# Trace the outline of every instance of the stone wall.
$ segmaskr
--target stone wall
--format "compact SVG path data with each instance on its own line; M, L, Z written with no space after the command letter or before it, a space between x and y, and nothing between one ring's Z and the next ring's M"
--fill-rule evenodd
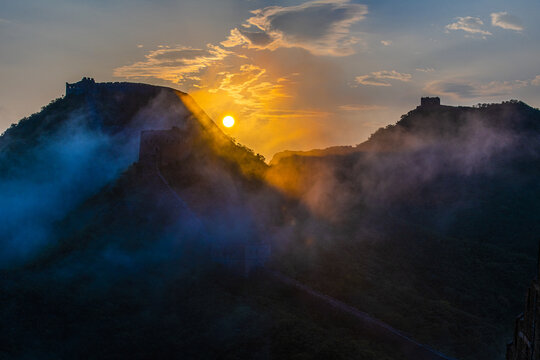
M181 161L190 154L192 145L190 138L184 130L174 127L168 130L145 130L140 133L139 163L147 174L157 174L156 180L159 180L160 186L164 185L170 193L174 195L171 199L176 197L179 203L182 203L182 208L188 208L187 204L174 192L159 170L161 166ZM271 256L271 248L269 244L256 239L239 239L233 242L229 241L225 243L221 242L217 239L211 239L210 256L213 261L222 265L231 271L247 277L252 271L265 265Z
M440 106L440 98L438 97L422 97L421 100L421 105L419 105L423 107Z
M539 255L539 263L537 277L532 283L527 292L525 311L516 318L515 328L513 342L507 345L507 360L540 360L540 283L539 279L540 273L540 253Z
M183 159L191 152L191 147L189 139L183 131L178 128L174 127L169 130L146 130L141 132L139 152L139 162L143 165L166 165Z
M77 94L77 95L89 93L93 91L96 83L95 82L93 78L91 78L83 77L81 81L74 83L70 84L66 82L66 96L68 95Z

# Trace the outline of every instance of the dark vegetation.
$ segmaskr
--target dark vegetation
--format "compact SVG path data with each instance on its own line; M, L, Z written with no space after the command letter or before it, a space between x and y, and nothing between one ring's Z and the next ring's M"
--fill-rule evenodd
M33 209L44 204L38 218L45 217L51 226L37 228L47 232L46 242L35 245L23 235L17 243L33 249L15 265L5 264L0 271L0 356L8 358L188 358L396 359L400 356L381 344L374 344L350 320L259 274L245 280L209 262L208 245L216 239L259 237L272 242L274 255L271 267L375 316L444 353L463 359L502 359L506 342L510 340L515 316L521 311L526 287L534 274L540 225L540 156L540 112L518 101L467 108L444 107L414 110L356 147L303 154L285 154L269 168L258 155L225 136L200 109L185 106L185 94L141 84L98 84L100 90L91 96L75 95L59 99L7 130L0 138L0 186L33 180L21 193L42 183L56 183L61 197L49 199L50 189L38 194ZM167 129L175 125L183 130L193 145L189 154L159 169L190 209L178 205L146 168L136 163L139 132L144 129ZM14 233L35 226L36 215L8 218L13 209L7 202L0 209L9 226L0 236L3 246ZM84 152L60 145L80 133L100 144L99 151ZM66 164L94 163L65 178ZM61 150L41 151L59 143ZM56 208L55 217L45 215ZM57 157L70 159L60 163Z
M538 183L540 176L540 112L519 101L476 108L417 109L404 116L400 122L374 134L369 141L357 147L365 150L342 156L296 156L283 159L271 170L288 175L281 185L310 203L311 207L331 220L332 226L326 232L301 239L281 256L281 266L285 272L322 291L332 295L381 319L447 354L464 359L504 359L505 344L512 336L514 318L521 312L526 289L534 275L540 230L540 187ZM326 189L326 194L311 198L314 189ZM335 194L347 194L342 199Z
M286 287L266 282L264 277L254 277L247 280L236 277L227 277L220 269L212 270L203 265L186 267L184 262L171 269L152 268L144 270L144 274L131 273L120 276L106 275L112 282L98 289L85 277L76 282L68 282L64 279L55 279L46 274L46 282L39 276L28 274L24 284L10 284L10 290L0 295L2 320L2 358L28 359L88 358L97 359L179 359L269 359L400 359L392 351L379 344L372 344L351 324L318 307ZM5 326L6 322L15 326ZM167 282L158 279L165 277Z
M311 359L400 359L399 355L379 344L374 344L351 322L290 288L271 281L260 273L247 279L237 276L210 262L205 248L200 245L206 241L200 232L191 230L189 221L177 221L182 214L175 211L173 202L153 187L153 179L136 165L131 167L114 183L82 204L57 225L62 236L57 244L42 251L41 255L23 268L2 272L0 304L2 357L24 359L43 358L147 359L152 358L181 359L266 359L270 358Z
M303 359L320 358L399 359L381 345L371 343L353 326L302 300L302 296L292 295L289 289L262 278L242 279L209 262L208 251L209 236L232 237L249 236L282 223L281 204L296 202L282 196L263 182L261 176L267 167L256 154L215 131L210 124L186 111L177 93L132 85L103 86L93 97L74 95L56 101L9 130L1 137L3 164L10 172L11 180L23 182L22 174L29 173L43 157L36 153L48 143L57 143L62 151L52 152L70 158L71 148L64 150L62 146L74 132L105 140L109 151L82 158L75 152L73 162L96 161L92 156L104 156L108 163L129 154L136 160L139 130L177 126L188 130L195 147L185 161L170 164L161 169L177 191L186 197L203 222L204 228L156 184L155 174L136 164L120 162L121 175L111 181L100 182L98 191L88 192L53 221L47 243L36 245L21 240L18 245L36 247L31 256L11 266L5 264L0 271L0 357L17 359L100 358L178 358L187 359L288 358ZM108 169L99 167L81 169L76 177L83 182L95 182L95 175ZM63 176L62 171L44 171L37 179L47 181ZM264 208L260 202L268 206L267 218L251 216L254 207ZM54 200L62 203L82 188L62 188L64 198ZM27 217L19 221L15 230L34 225L34 219ZM42 167L63 169L51 156ZM76 130L62 133L66 125ZM8 184L7 172L0 179ZM9 212L8 202L0 210ZM35 208L43 199L36 199Z

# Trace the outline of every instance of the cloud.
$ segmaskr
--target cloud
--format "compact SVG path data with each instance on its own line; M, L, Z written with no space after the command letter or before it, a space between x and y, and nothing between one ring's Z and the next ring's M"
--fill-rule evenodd
M376 105L372 105L350 104L346 104L348 105L343 105L339 106L339 110L346 111L372 111L385 109L387 107Z
M174 83L181 84L188 80L197 79L196 75L202 70L232 54L233 53L218 46L208 44L206 49L196 49L182 46L172 47L160 45L157 50L150 51L145 57L146 59L132 64L116 68L113 73L114 76L130 79L135 78L152 78L164 80Z
M379 86L393 86L385 80L395 80L405 82L411 81L412 75L405 73L400 73L394 70L388 71L386 70L384 71L373 72L367 75L359 76L356 77L355 80L358 84L364 85Z
M415 70L419 72L428 73L433 72L436 70L433 68L430 67L426 68L416 68Z
M358 39L350 35L350 26L363 19L368 12L367 6L359 4L352 4L347 0L323 0L307 2L296 6L283 7L279 6L272 6L252 11L253 16L247 19L243 26L245 30L236 28L231 31L227 39L221 43L224 47L246 46L250 48L257 48L262 49L267 48L272 50L281 47L298 47L303 48L316 55L344 56L354 53L353 44L357 43Z
M279 90L283 86L277 81L271 81L265 77L266 70L258 66L251 64L245 64L240 66L237 71L224 71L219 73L219 79L215 87L208 90L211 93L217 93L221 91L231 97L238 104L243 106L251 111L261 110L265 104L271 101L280 94Z
M343 133L342 127L336 127L335 115L338 108L342 117L354 115L339 108L341 105L361 103L369 104L368 100L360 98L357 94L353 94L347 82L350 78L332 59L316 56L301 48L282 48L272 51L243 48L233 49L246 57L229 56L224 60L201 72L200 88L189 91L197 103L214 119L221 119L227 112L235 117L238 126L226 130L226 133L270 159L274 153L287 149L309 149L315 147L325 147L335 144ZM351 129L350 143L357 140Z
M296 6L275 6L261 8L252 12L240 26L233 28L221 43L208 44L206 48L161 45L146 54L140 61L114 69L114 76L130 79L157 79L179 85L183 90L190 93L212 118L219 119L227 112L234 115L239 125L226 132L266 156L287 148L310 148L314 146L330 146L343 133L331 124L331 115L342 105L355 103L359 98L352 94L347 82L350 78L345 73L342 67L334 63L332 57L347 55L354 52L352 45L359 40L351 33L351 25L363 19L367 13L366 5L351 4L349 0L310 1ZM407 75L389 71L373 74L386 81L407 81ZM340 108L344 115L353 108Z
M392 71L385 71L373 72L372 75L379 79L390 79L402 81L408 81L412 78L411 74L404 73L400 73L394 70L390 70Z
M506 12L499 12L497 13L493 13L489 16L491 16L491 24L494 26L509 30L513 30L519 32L523 30L523 27L521 23L520 19L512 15L510 15Z
M227 40L220 43L225 47L233 47L242 45L246 45L250 48L263 48L271 44L275 40L270 35L265 32L259 31L249 31L236 28L231 30Z
M531 81L531 85L538 86L540 86L540 75L538 75L533 79Z
M385 46L389 46L392 45L393 42L390 40L381 40L381 44Z
M357 83L362 85L379 86L389 87L393 85L390 84L385 82L379 81L375 78L370 75L365 75L363 76L357 76L355 79Z
M446 30L461 30L466 32L470 34L478 35L482 35L484 37L488 35L493 35L489 31L483 30L482 27L484 24L480 18L476 17L467 16L465 17L457 17L456 22L446 25Z
M458 99L471 99L489 96L501 96L510 94L516 89L527 86L535 81L520 80L510 81L493 81L486 83L473 82L457 79L458 80L438 81L430 83L425 87L425 91L432 94L441 95L446 95Z

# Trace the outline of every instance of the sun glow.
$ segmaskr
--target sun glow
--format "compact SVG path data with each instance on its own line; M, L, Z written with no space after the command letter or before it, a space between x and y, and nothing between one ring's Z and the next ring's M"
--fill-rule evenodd
M228 128L232 127L235 123L235 121L233 117L229 115L227 116L225 116L222 121L223 125Z

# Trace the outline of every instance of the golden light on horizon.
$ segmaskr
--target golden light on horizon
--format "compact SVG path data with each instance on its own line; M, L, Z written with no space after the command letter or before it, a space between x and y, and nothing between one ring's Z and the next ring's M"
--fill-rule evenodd
M222 121L223 125L228 128L232 127L235 123L235 119L232 116L228 115L229 116L225 116Z

